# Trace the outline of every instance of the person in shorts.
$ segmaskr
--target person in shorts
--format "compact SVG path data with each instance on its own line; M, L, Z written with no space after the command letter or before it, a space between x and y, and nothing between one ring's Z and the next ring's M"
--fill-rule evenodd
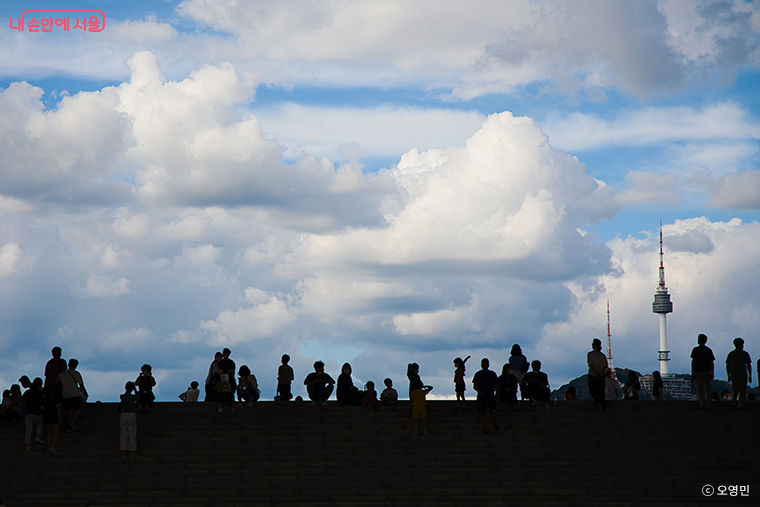
M476 405L478 413L480 417L483 429L483 434L489 434L487 423L487 412L491 411L493 428L497 431L500 429L498 425L496 406L496 392L498 388L498 375L489 369L490 363L486 357L481 360L481 370L475 373L473 377L473 386L477 393Z

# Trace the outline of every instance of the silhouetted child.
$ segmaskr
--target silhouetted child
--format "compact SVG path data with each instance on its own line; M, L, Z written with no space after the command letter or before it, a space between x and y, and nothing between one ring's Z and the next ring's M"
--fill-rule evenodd
M468 355L463 361L459 356L453 361L455 368L454 382L455 384L456 402L455 411L466 410L464 393L466 388L465 377L465 365L467 361L471 356Z
M236 412L234 394L232 382L230 381L229 374L224 373L219 376L219 381L215 384L214 389L216 392L216 398L218 401L218 412L223 413L223 403L229 402L231 406L231 412Z
M426 410L426 395L434 388L431 386L422 386L421 388L415 389L411 393L410 398L412 401L412 412L411 416L414 420L414 426L413 435L419 435L418 428L418 422L421 418L425 436L429 436L426 419L427 415Z
M278 383L275 398L276 401L289 401L292 397L291 384L294 379L294 371L288 364L290 360L290 355L284 354L281 359L282 364L278 369L278 378L277 376Z
M653 378L652 391L652 401L661 401L663 397L663 382L659 371L654 371L652 374Z
M362 399L362 405L365 411L376 411L378 407L377 391L376 393L374 382L368 381L365 385L365 390L364 395Z
M135 383L128 381L125 385L125 393L120 396L119 413L120 411L120 448L122 457L126 457L129 450L131 457L136 457L137 453L136 434L137 431L136 420L138 400L138 396L132 393L136 391Z
M386 387L381 393L380 397L380 401L377 408L379 409L383 404L387 404L392 407L393 411L398 411L397 405L398 395L397 391L392 387L392 379L387 378L383 381Z
M505 404L511 404L514 410L518 409L517 391L518 383L517 377L513 374L513 370L511 364L507 363L503 365L502 373L498 378L498 400L500 409L504 410Z
M134 382L138 392L138 411L141 413L147 413L149 408L153 407L155 396L153 393L153 388L156 384L156 380L152 375L152 367L148 364L144 364L141 368L141 373Z
M178 398L185 402L198 402L200 392L198 388L200 384L196 381L192 381L188 389L184 393L179 394Z
M569 386L564 393L564 400L567 401L578 401L576 388L573 386Z

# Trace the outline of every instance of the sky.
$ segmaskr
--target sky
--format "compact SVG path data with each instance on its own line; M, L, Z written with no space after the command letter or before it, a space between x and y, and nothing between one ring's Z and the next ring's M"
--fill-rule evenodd
M540 359L553 388L585 373L592 338L605 338L609 300L614 365L649 372L658 369L659 329L651 304L658 281L659 226L662 222L666 280L675 307L667 322L671 372L688 373L697 333L706 333L717 358L717 378L726 378L722 364L734 337L743 336L753 360L760 354L760 162L760 6L749 1L469 0L320 0L38 1L33 8L88 11L25 13L29 2L0 2L0 385L6 388L22 375L41 375L54 345L78 360L92 400L114 401L145 362L153 365L159 400L173 400L193 379L203 383L215 351L228 346L237 365L247 364L257 377L264 399L274 396L280 355L290 353L296 376L294 394L306 394L301 381L319 358L335 378L344 362L351 362L356 385L391 377L400 393L407 391L406 363L419 362L421 376L438 397L453 396L453 358L471 355L468 376L485 356L498 371L517 342L530 360ZM51 32L29 32L30 17L54 21ZM76 19L93 17L102 24L83 31Z

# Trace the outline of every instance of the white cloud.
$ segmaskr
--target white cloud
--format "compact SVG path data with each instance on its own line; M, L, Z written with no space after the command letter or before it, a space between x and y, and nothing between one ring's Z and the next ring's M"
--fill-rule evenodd
M92 274L84 287L79 286L72 288L72 293L77 296L83 298L107 298L116 297L130 292L130 280L123 277L115 280L107 276L99 276Z
M24 254L19 244L15 243L7 243L0 248L0 279L18 273L18 264Z
M155 339L153 332L149 327L140 327L114 332L98 340L97 345L100 350L105 353L128 353L148 348Z
M509 112L489 117L480 129L468 139L465 147L408 152L389 174L400 190L398 197L385 201L384 225L371 228L353 228L337 234L305 234L296 256L285 259L295 268L331 267L338 269L346 264L387 266L398 265L426 265L464 271L486 267L511 276L565 277L569 274L604 269L606 252L576 231L587 223L614 216L617 211L612 192L602 184L592 179L577 159L552 149L546 137L529 118L514 118Z
M621 113L614 119L604 119L594 115L576 112L563 116L551 116L542 122L542 126L551 138L553 146L573 152L620 146L639 146L690 141L739 141L760 139L760 124L750 116L749 111L732 102L722 102L698 109L693 107L650 107Z
M712 195L707 207L733 209L760 209L760 171L754 170L731 174L727 174L715 180L711 176L699 175L695 177L695 181L710 190Z
M178 33L176 29L167 23L162 23L157 21L155 16L150 16L144 20L133 20L127 19L123 21L109 24L108 28L103 34L107 40L113 41L119 43L154 43L173 39L177 37Z
M295 319L285 301L274 295L269 294L259 289L250 287L245 290L245 298L251 306L234 311L230 310L223 310L214 320L205 320L200 323L200 328L209 335L209 344L216 345L233 345L257 339L274 336Z
M175 264L177 267L196 266L207 266L214 265L220 257L222 253L222 249L210 244L193 247L183 247L181 254L175 258Z

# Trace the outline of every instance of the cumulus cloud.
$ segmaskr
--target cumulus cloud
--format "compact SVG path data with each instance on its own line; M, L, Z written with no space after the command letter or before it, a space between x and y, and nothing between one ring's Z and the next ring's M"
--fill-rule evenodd
M216 319L202 321L199 328L209 334L209 343L215 345L232 345L261 338L273 336L295 319L286 302L276 296L256 288L248 287L245 291L245 299L251 306L234 311L226 309L218 315Z
M107 298L116 297L130 292L130 280L122 277L114 281L111 277L92 274L89 278L84 286L77 286L72 289L72 293L77 296L83 298Z
M746 209L756 210L760 208L760 171L753 170L737 173L727 174L715 180L711 176L699 175L695 176L696 181L711 191L711 198L707 206L711 208L720 208L741 210Z
M468 139L465 147L407 152L390 174L401 191L398 198L385 201L384 225L372 228L355 228L339 234L306 235L292 260L294 266L341 266L346 264L389 266L409 266L465 272L485 269L503 275L533 278L561 278L573 273L590 273L606 269L607 257L605 249L577 231L589 223L614 216L617 211L613 193L603 184L591 178L578 160L552 148L543 132L528 118L515 118L509 112L489 116L481 129Z

